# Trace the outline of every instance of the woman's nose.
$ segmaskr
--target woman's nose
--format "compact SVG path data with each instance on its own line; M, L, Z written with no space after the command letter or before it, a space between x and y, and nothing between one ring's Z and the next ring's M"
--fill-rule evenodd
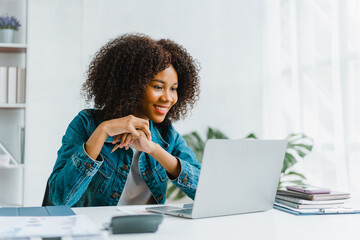
M171 101L172 99L171 95L169 91L170 90L164 90L162 95L161 98L162 101Z

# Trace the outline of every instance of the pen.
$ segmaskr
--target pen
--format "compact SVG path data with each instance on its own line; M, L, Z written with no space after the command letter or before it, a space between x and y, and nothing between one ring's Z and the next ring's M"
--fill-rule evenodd
M112 153L119 147L120 143L116 143L111 152Z

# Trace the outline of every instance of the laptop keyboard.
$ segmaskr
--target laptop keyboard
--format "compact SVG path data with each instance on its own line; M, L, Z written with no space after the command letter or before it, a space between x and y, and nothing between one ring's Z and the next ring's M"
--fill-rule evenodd
M174 212L181 214L187 214L191 215L193 209L192 208L188 208L188 209L175 210Z
M163 211L174 211L178 210L177 211L182 209L183 208L168 206L163 206L159 207L158 206L154 207L156 210Z

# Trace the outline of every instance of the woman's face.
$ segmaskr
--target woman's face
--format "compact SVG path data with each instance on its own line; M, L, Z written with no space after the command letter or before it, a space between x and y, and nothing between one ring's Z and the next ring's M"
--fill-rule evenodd
M166 115L172 106L177 102L178 98L177 93L178 81L178 77L176 71L171 64L169 67L162 71L156 74L154 77L146 87L146 91L139 109L137 113L138 113L139 117L145 118L151 120L156 123L160 123L164 120Z

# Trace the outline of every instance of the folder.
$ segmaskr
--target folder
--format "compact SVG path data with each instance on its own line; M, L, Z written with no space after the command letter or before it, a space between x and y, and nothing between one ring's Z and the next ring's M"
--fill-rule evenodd
M273 208L278 210L286 212L291 214L300 216L307 215L324 215L343 214L359 214L360 212L360 210L350 209L351 208L325 209L315 209L307 211L301 211L295 210L278 205L274 205Z
M0 216L68 216L75 215L75 214L69 206L47 206L45 207L0 207Z
M16 98L17 88L16 90L17 84L17 67L8 67L8 90L7 94L8 100L7 98L9 104L13 104L16 103Z
M0 103L7 103L7 94L8 90L7 75L8 75L7 71L7 67L3 66L0 66Z

